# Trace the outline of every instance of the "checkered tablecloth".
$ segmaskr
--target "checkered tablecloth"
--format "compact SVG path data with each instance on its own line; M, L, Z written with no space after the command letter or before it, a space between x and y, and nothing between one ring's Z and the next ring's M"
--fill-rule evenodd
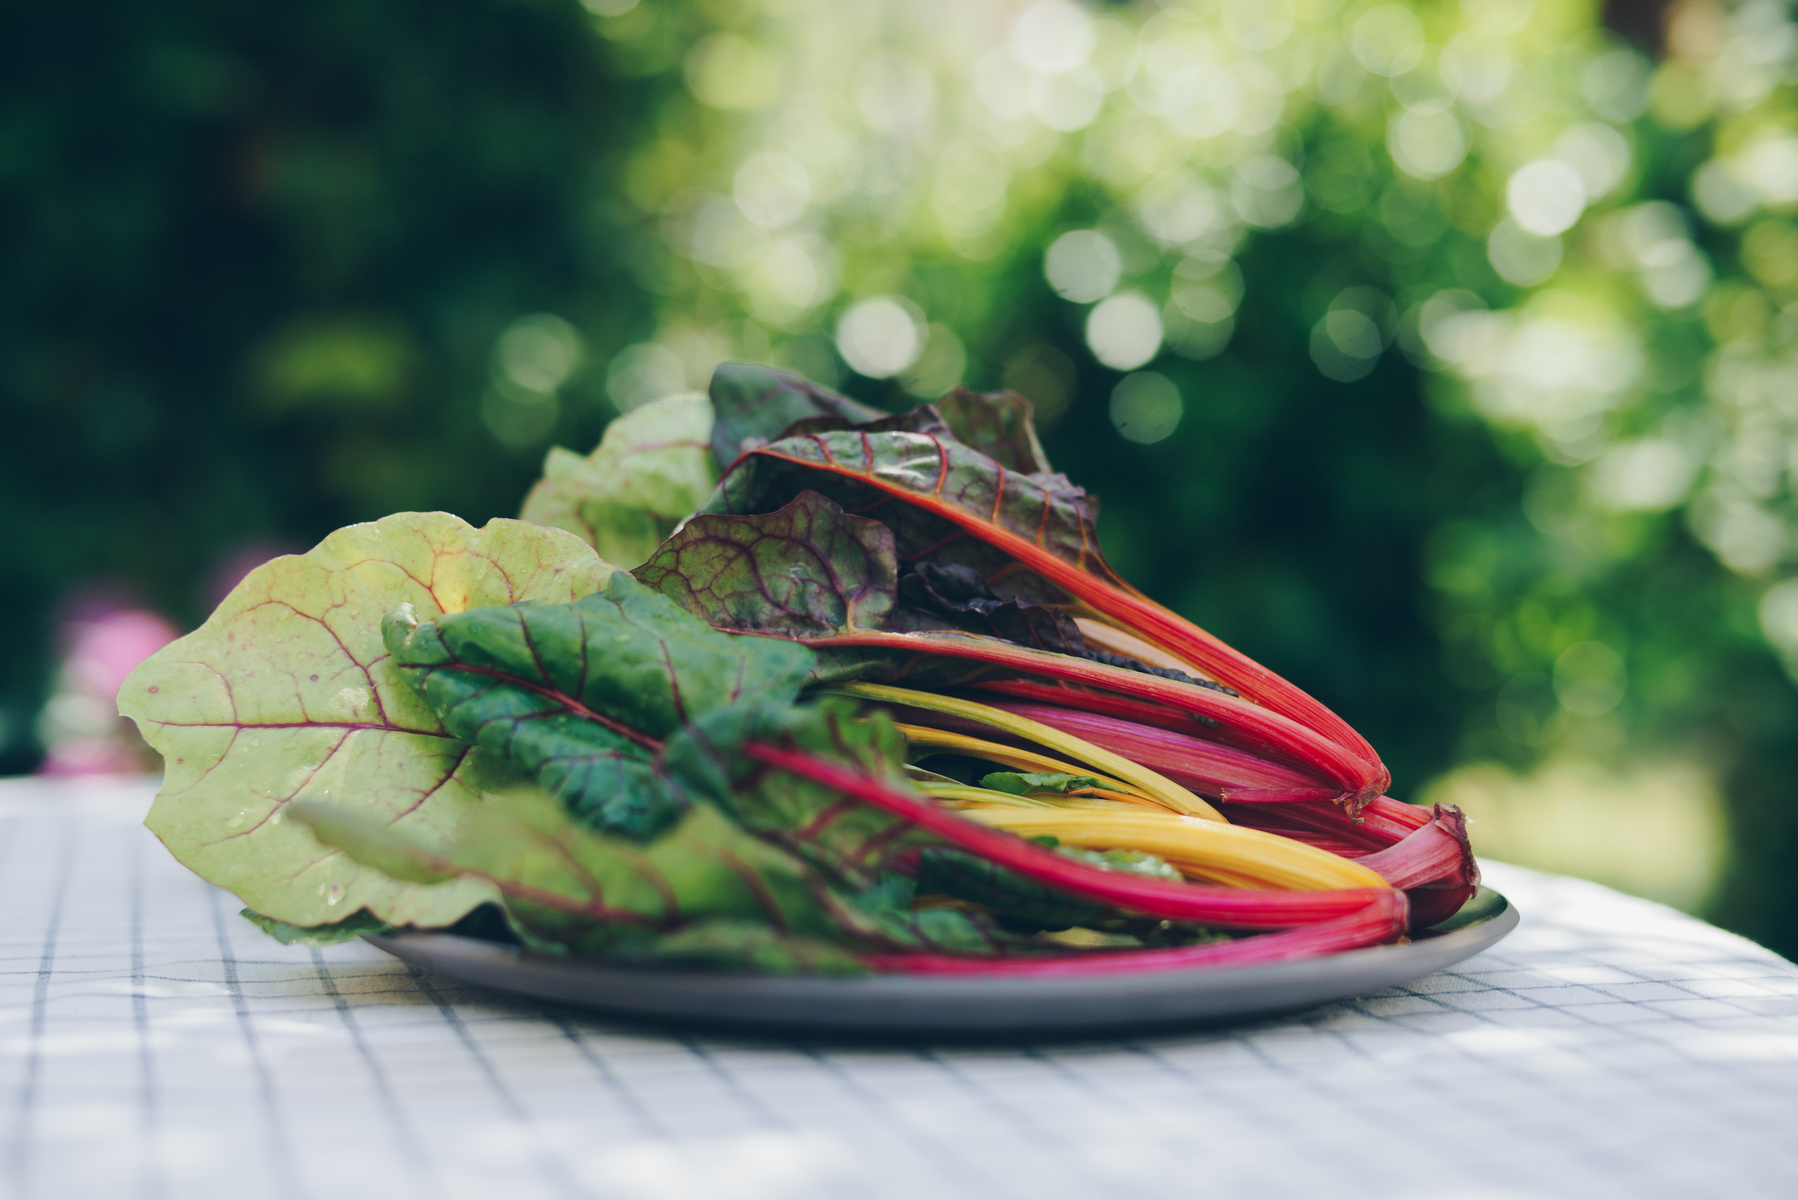
M417 972L360 943L323 951L281 948L238 917L235 900L188 875L139 825L151 787L8 781L0 795L0 1200L422 1197L797 1200L812 1197L1381 1197L1387 1200L1493 1200L1798 1196L1798 966L1703 923L1586 883L1490 864L1487 878L1522 908L1523 926L1498 947L1440 975L1280 1021L1186 1034L1028 1046L865 1046L671 1034L466 988Z

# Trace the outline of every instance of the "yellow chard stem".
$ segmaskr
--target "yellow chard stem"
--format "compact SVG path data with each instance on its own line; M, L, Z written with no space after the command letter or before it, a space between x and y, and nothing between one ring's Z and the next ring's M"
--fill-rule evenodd
M1036 809L1051 807L1047 802L1029 797L1014 795L970 785L932 783L917 783L916 788L924 794L933 798L959 804L965 803L1003 805Z
M1129 795L1142 795L1136 789L1121 781L1106 778L1087 767L1048 756L955 732L896 722L896 727L913 747L928 747L969 757L981 758L1026 772L1081 775L1100 779L1101 786Z
M849 683L832 690L860 698L901 705L973 720L1044 746L1105 773L1179 812L1217 823L1227 823L1221 814L1199 797L1160 774L1123 757L1044 724L977 702L909 689L869 683Z
M1190 864L1196 871L1217 876L1220 881L1299 891L1389 887L1385 879L1355 862L1293 840L1256 830L1151 811L1102 813L1048 809L1028 809L997 805L959 809L968 818L1026 837L1053 836L1063 844L1090 849L1129 849L1157 855L1178 865Z

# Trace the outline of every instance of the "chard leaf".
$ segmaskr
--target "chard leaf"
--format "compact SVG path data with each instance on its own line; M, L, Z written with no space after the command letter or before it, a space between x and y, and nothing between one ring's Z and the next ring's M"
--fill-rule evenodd
M668 772L692 791L729 814L744 829L791 852L838 883L856 891L877 887L909 849L936 842L898 817L847 798L822 784L762 768L737 751L748 740L794 747L910 790L905 771L906 740L883 713L856 719L854 701L829 696L810 706L797 708L761 703L738 705L696 722L669 741L662 758Z
M1047 473L1052 471L1034 428L1033 405L1016 392L975 393L959 385L934 405L952 435L960 442L986 455L1009 471L1027 474Z
M760 767L737 751L748 740L798 749L910 791L904 761L905 741L883 713L856 719L851 702L829 696L808 707L783 709L763 704L739 705L697 723L670 741L664 754L664 768L697 795L726 811L737 824L766 843L780 847L819 872L833 885L837 923L859 941L904 949L984 954L1027 946L983 914L941 909L912 910L913 883L909 877L922 850L943 846L939 838L890 813L856 801L808 779Z
M953 632L951 620L906 601L896 587L899 572L890 530L880 522L844 513L839 504L806 490L777 512L747 516L696 516L664 544L652 559L633 573L636 579L670 597L690 613L719 627L801 638L865 632ZM992 671L984 662L934 656L921 641L914 652L883 648L833 647L819 650L818 679L860 677L947 688L980 679ZM960 617L985 624L985 616Z
M792 642L721 634L622 572L614 574L605 592L565 605L527 604L473 610L420 623L406 605L389 614L382 628L394 661L451 734L505 759L562 801L571 813L594 829L646 841L680 816L683 803L654 767L654 744L684 724L734 702L745 693L787 704L796 697L815 660L811 652Z
M886 415L792 373L757 364L725 363L716 368L709 388L715 419L711 429L711 445L718 468L728 468L745 450L779 438L798 421L831 416L854 424L882 419Z
M518 780L505 762L456 740L403 680L380 640L379 615L404 602L424 616L524 600L567 601L602 588L613 569L575 536L519 521L497 519L478 531L450 514L415 512L338 530L305 555L280 557L249 573L200 629L156 653L125 680L118 705L165 760L166 779L146 823L184 864L271 920L301 927L321 926L362 909L390 925L445 926L493 895L489 886L463 879L425 885L395 879L325 850L304 826L282 821L291 800L321 797L354 798L374 821L402 825L418 844L432 848L451 841L485 796Z
M1100 780L1092 777L1058 773L1038 773L994 772L983 777L979 786L1015 795L1023 796L1039 793L1069 794L1082 789L1101 788Z
M460 878L481 882L503 898L508 919L529 944L611 959L726 964L769 970L858 971L854 951L922 950L985 953L1021 943L976 913L911 913L912 881L891 872L862 872L860 887L837 886L770 837L758 837L709 803L693 803L675 826L646 844L594 832L573 822L553 798L525 786L479 809L461 836L447 846L430 850L411 842L404 833L366 818L346 806L302 802L292 807L295 820L310 827L318 839L373 869L416 880ZM782 792L781 784L763 781L743 807L751 809ZM819 839L820 846L840 844L840 839ZM888 826L909 833L901 821Z
M1110 912L1102 906L1060 892L991 861L959 849L928 848L918 858L918 892L940 894L990 908L1018 928L1031 931L1061 929L1100 919Z
M391 931L392 926L361 910L334 924L302 927L274 920L248 909L243 909L241 915L283 945L298 945L310 947L325 947L353 940L367 934L378 934Z
M839 928L819 899L820 886L799 861L741 831L710 805L694 806L677 825L647 845L595 833L572 822L553 798L524 786L481 808L456 840L433 850L409 842L406 834L365 819L346 806L304 802L294 807L294 819L310 826L319 839L377 870L476 879L502 896L509 916L534 936L589 955L645 954L658 937L723 917L806 939L839 939Z
M745 970L771 974L796 974L852 977L870 974L868 968L847 948L822 939L798 936L755 922L720 918L696 923L679 931L634 946L622 957L650 965L668 965Z
M893 531L898 559L967 567L986 580L999 597L1065 605L1077 603L1064 586L1019 561L1015 549L1028 548L1115 587L1122 583L1101 556L1093 526L1096 507L1084 492L1058 474L1010 472L992 458L942 432L847 429L787 438L747 450L700 510L707 513L750 514L771 512L807 488L820 492L850 512L875 512Z
M591 544L606 561L628 566L640 563L711 493L717 478L710 451L712 404L697 394L671 396L649 403L610 422L598 447L585 458L557 446L546 455L543 477L527 496L521 516L525 520L570 531Z
M796 636L824 636L856 629L947 627L919 612L896 609L897 563L891 530L878 521L849 515L816 492L805 491L777 511L748 518L697 515L633 574L639 582L675 600L684 610L718 627Z
M1065 856L1102 869L1123 872L1180 883L1184 878L1177 869L1160 857L1146 852L1124 849L1114 849L1101 851L1066 846L1057 851Z
M1057 607L1027 602L1015 596L1002 600L978 573L964 564L942 565L924 560L899 579L899 596L915 609L945 615L962 629L1053 652L1089 656L1083 634L1072 618Z
M522 604L448 614L421 625L405 609L396 609L383 625L388 647L411 682L456 735L475 742L497 720L510 732L513 710L501 704L529 704L533 710L594 714L651 739L664 739L686 723L733 703L747 693L778 703L793 701L812 666L812 652L792 642L721 633L620 571L600 593L566 604Z

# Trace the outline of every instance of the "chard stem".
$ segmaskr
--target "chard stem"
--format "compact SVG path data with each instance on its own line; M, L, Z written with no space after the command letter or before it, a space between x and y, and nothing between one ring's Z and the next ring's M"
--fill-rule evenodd
M877 970L905 973L997 977L1026 977L1083 976L1192 967L1227 968L1311 958L1389 941L1403 931L1407 909L1402 892L1375 893L1365 905L1350 913L1301 928L1228 941L1168 949L1087 953L1071 955L982 959L929 954L874 955L863 960Z
M949 801L959 804L1004 805L1034 809L1049 807L1048 802L1030 797L1009 794L975 786L954 784L925 783L919 785L919 790L934 799Z
M1214 807L1159 773L1080 738L1034 720L973 701L916 690L869 683L849 683L832 690L865 699L898 704L973 720L1047 747L1114 776L1178 812L1220 823L1228 823Z
M1292 890L1390 887L1382 875L1358 863L1274 834L1151 811L1103 813L990 807L962 809L971 819L1027 837L1051 836L1068 845L1097 850L1118 849L1135 850L1256 881L1260 886Z
M1151 879L1082 864L1011 833L982 825L868 774L792 749L751 741L742 745L743 754L769 767L808 779L902 818L956 846L1060 890L1134 912L1226 928L1251 930L1288 929L1358 916L1371 923L1360 945L1398 935L1405 927L1409 906L1404 894L1391 888L1260 892Z
M1069 562L1030 539L938 496L921 494L882 477L878 473L833 462L828 465L788 456L766 446L749 452L799 463L802 467L851 477L950 521L1054 583L1107 622L1199 668L1203 674L1230 686L1253 700L1332 741L1382 778L1365 799L1382 792L1390 778L1374 750L1346 721L1288 681L1137 591L1113 574L1109 579L1083 565Z
M814 648L862 647L971 660L1007 667L1019 674L1083 684L1143 700L1153 701L1226 724L1269 744L1311 766L1342 788L1351 811L1357 811L1383 791L1390 777L1383 769L1371 766L1342 745L1267 707L1205 688L1121 668L972 635L949 633L926 634L860 630L849 633L795 639Z
M897 722L896 727L913 746L932 748L990 761L1022 770L1041 773L1083 775L1098 778L1112 789L1127 794L1140 794L1126 782L1095 775L1091 769L1048 756L951 731Z

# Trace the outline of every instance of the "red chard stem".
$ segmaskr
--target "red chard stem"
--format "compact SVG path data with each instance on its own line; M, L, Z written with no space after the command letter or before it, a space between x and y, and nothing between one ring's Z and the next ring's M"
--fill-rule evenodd
M1368 888L1305 892L1249 890L1162 881L1086 866L1020 837L974 823L918 797L905 794L872 777L796 751L758 743L746 743L742 752L766 765L807 778L903 818L964 849L1038 881L1073 894L1148 915L1238 929L1279 929L1331 920L1357 913L1388 892Z

